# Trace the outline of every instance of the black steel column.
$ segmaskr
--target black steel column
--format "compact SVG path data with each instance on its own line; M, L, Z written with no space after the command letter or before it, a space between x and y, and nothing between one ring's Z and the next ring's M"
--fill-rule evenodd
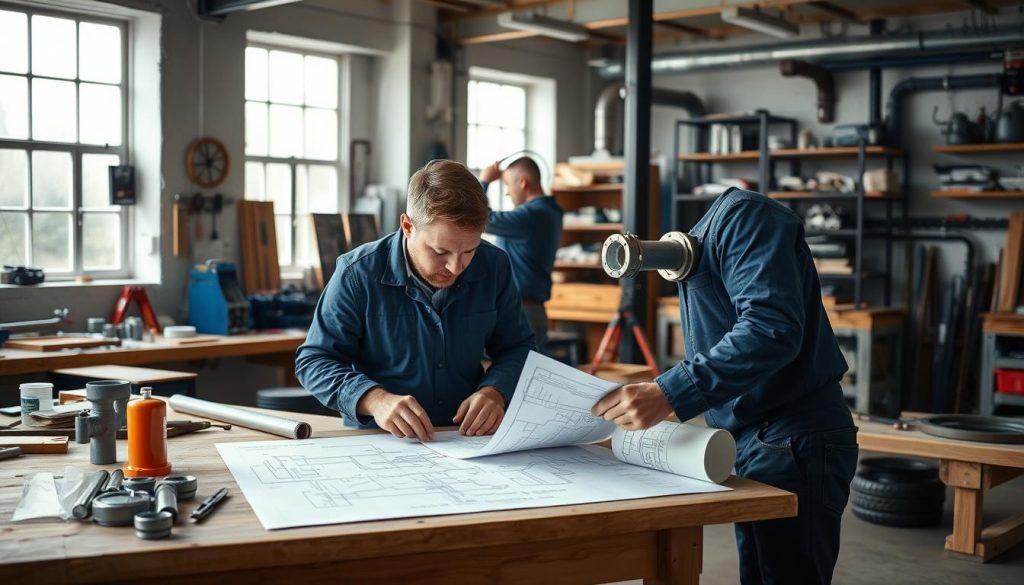
M629 0L628 31L626 53L625 148L626 162L623 198L623 215L624 231L635 234L645 241L656 235L648 234L650 181L651 71L653 15L653 0ZM643 273L637 277L622 279L622 306L632 312L638 323L646 325L646 310L645 295L647 274ZM627 328L622 334L621 361L629 363L637 361L636 344Z

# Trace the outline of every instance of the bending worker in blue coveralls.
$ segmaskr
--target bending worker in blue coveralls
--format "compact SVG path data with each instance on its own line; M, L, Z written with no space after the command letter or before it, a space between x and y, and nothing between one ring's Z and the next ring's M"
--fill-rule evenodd
M687 358L651 383L629 384L607 394L594 408L594 413L629 429L644 429L656 424L674 411L682 422L703 413L708 425L729 430L737 439L737 474L798 494L798 517L736 524L742 584L792 584L829 583L839 551L841 518L857 463L856 431L839 383L847 367L821 302L820 282L805 239L801 218L778 202L756 193L732 189L719 197L690 233L702 244L695 274L678 284Z
M486 199L476 178L460 163L438 159L418 170L410 180L406 213L401 216L401 230L340 256L336 271L322 294L305 343L296 352L296 376L327 407L340 411L346 425L364 428L380 427L395 436L432 440L434 425L459 424L462 435L489 435L498 428L534 339L525 320L506 254L480 238L489 215ZM480 363L485 351L493 362L485 373Z
M515 207L509 211L490 211L486 232L497 236L497 245L509 255L514 278L522 297L523 309L531 329L535 335L537 351L545 353L548 322L544 304L551 296L551 275L562 232L563 212L553 197L546 196L542 187L540 170L534 160L525 156L515 160L502 173L497 162L481 171L480 180L485 193L489 184L500 177Z

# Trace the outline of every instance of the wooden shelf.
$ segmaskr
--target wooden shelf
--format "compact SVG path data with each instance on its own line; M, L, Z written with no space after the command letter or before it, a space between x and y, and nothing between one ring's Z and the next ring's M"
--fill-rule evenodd
M932 147L934 152L952 154L992 153L1007 152L1020 152L1024 151L1024 143L990 143L988 144L943 145L936 145Z
M1001 198L1024 198L1024 191L983 191L949 190L935 191L931 192L931 197L942 198L986 199Z
M710 162L725 162L736 161L757 160L760 156L760 151L742 151L735 153L720 154L704 153L684 153L679 156L680 160L687 161Z
M621 232L623 229L623 223L600 223L572 224L563 224L563 232L573 231L580 232Z
M556 260L554 264L554 269L604 269L600 263L587 263L583 262L561 261Z
M828 148L800 149L776 149L770 151L770 156L777 158L833 158L857 156L859 152L859 147L832 147ZM759 159L760 151L742 151L737 153L718 154L704 153L685 153L680 155L680 160L702 162L729 162L753 160ZM903 150L882 146L869 146L864 149L867 156L899 156L903 154Z
M552 194L558 193L561 194L568 194L579 193L584 194L598 192L620 192L623 188L623 184L619 183L597 183L587 186L574 187L570 186L553 186L551 189Z
M781 158L823 158L836 157L857 156L859 152L859 147L822 147L824 148L800 149L777 149L771 151L771 156ZM864 153L868 156L899 156L903 154L903 150L882 146L867 146Z
M779 199L800 199L853 198L857 197L856 193L823 192L815 191L776 191L767 193L768 197ZM867 191L864 198L887 199L899 198L899 193L889 193L878 191Z

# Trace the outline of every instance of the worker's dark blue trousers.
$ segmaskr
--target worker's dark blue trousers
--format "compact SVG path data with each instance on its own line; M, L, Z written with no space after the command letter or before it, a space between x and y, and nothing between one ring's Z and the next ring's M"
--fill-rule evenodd
M848 500L850 483L856 471L858 450L852 419L849 425L840 423L831 430L804 432L788 432L785 424L769 423L748 427L737 438L737 474L797 494L799 511L797 517L735 524L739 555L741 581L744 585L763 584L829 584L840 549L840 527L843 510Z

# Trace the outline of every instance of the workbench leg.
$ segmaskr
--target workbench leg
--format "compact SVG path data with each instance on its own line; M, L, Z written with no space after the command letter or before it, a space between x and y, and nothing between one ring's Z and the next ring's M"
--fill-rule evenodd
M702 551L703 527L697 527L663 530L657 533L658 542L657 577L655 581L644 581L661 585L698 585L702 568Z
M983 496L984 492L980 489L955 487L954 523L953 534L947 536L945 546L946 550L972 556L976 554L976 546L980 538L982 526Z

